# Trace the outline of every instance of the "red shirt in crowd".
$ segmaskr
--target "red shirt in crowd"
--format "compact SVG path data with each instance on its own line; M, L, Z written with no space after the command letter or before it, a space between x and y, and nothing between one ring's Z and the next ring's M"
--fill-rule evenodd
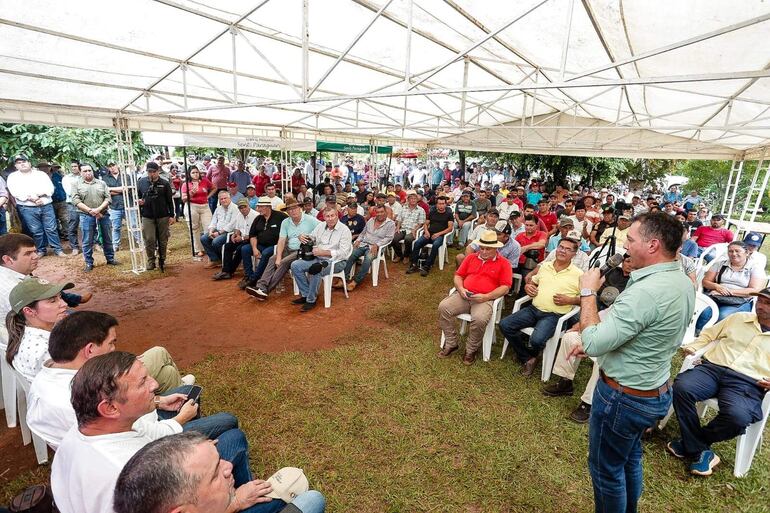
M728 243L733 241L734 235L731 231L725 228L719 228L715 229L710 226L700 226L694 232L693 237L697 237L696 244L702 248L706 248L714 244L721 243Z
M197 183L190 181L190 193L188 196L190 202L194 204L207 204L209 192L213 189L213 185L207 178L203 177ZM181 192L183 194L188 194L188 183L182 183Z
M407 199L407 195L406 191L402 189L401 191L397 191L396 193L399 198L399 201L402 205L406 203Z
M550 232L553 226L557 224L558 220L556 214L552 212L548 212L547 214L540 214L539 212L535 212L535 216L541 221L542 221L546 228L546 232Z
M305 184L305 179L301 176L292 175L291 180L291 186L294 191L299 191L300 186Z
M264 195L266 186L270 183L270 178L265 174L260 172L253 178L252 182L255 187L256 196L260 197Z
M457 275L463 278L463 285L466 290L476 294L486 294L503 285L510 287L512 284L512 272L511 263L497 252L495 257L489 260L482 260L477 253L473 253L465 258L456 272Z
M418 206L420 206L425 211L426 215L426 217L429 213L430 206L423 200L418 202Z
M206 178L218 189L222 189L227 190L229 178L231 171L227 166L212 165L209 169Z
M525 231L516 235L515 240L523 247L541 241L547 241L547 235L545 232L537 230L532 237L528 237ZM544 259L545 246L539 250L539 255L537 261L540 262ZM520 265L524 264L526 257L523 250L519 262Z

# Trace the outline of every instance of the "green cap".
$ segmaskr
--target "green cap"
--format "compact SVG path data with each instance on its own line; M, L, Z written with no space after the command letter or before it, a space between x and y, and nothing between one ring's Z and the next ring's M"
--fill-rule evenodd
M27 277L14 287L11 291L9 296L9 300L12 310L19 314L23 308L38 300L50 298L56 296L63 290L74 288L74 283L51 283L46 280L35 277Z

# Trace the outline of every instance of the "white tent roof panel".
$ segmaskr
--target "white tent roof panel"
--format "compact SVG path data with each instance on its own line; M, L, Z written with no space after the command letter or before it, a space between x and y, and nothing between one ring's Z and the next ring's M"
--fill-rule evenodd
M770 126L770 51L766 41L770 26L770 3L759 0L650 0L646 1L578 0L278 0L141 0L121 3L96 0L3 0L0 18L0 120L36 119L103 127L109 114L128 117L133 127L188 127L195 131L208 122L214 132L236 126L267 126L328 140L338 133L349 141L381 135L424 145L558 153L701 156L721 158L769 145ZM308 38L303 47L303 18L307 18Z

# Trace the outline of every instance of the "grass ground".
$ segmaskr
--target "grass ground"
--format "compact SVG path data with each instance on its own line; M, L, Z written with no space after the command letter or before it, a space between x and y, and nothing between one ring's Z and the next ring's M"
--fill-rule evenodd
M341 335L339 348L312 353L250 354L223 357L214 355L191 369L206 388L204 411L229 411L237 414L251 444L252 467L257 475L265 477L284 465L303 467L313 486L326 494L330 513L363 512L586 512L594 510L587 465L587 428L565 419L579 398L545 399L540 392L540 381L520 378L511 359L498 360L500 345L495 345L492 361L465 368L458 358L437 360L436 305L448 290L451 267L424 278L414 275L397 278L388 297L378 304L366 305L366 315L389 323L386 330L362 330ZM735 441L715 445L723 461L714 476L706 479L689 477L682 463L664 451L664 442L678 431L675 418L663 432L644 442L645 490L639 510L651 512L770 512L770 466L767 439L746 478L737 479L732 476ZM25 484L45 479L47 469L43 468L14 480L0 495L0 503ZM577 388L584 386L591 368L585 363L577 377ZM257 334L273 329L255 324Z

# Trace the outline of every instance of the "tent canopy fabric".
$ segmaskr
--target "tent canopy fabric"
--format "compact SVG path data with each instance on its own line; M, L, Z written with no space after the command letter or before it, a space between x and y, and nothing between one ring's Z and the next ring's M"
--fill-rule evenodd
M2 0L0 14L0 121L110 127L114 118L126 118L131 129L226 136L295 138L354 144L457 148L565 154L720 159L762 154L770 139L770 2L755 0L519 0L154 0L124 2L97 0Z

